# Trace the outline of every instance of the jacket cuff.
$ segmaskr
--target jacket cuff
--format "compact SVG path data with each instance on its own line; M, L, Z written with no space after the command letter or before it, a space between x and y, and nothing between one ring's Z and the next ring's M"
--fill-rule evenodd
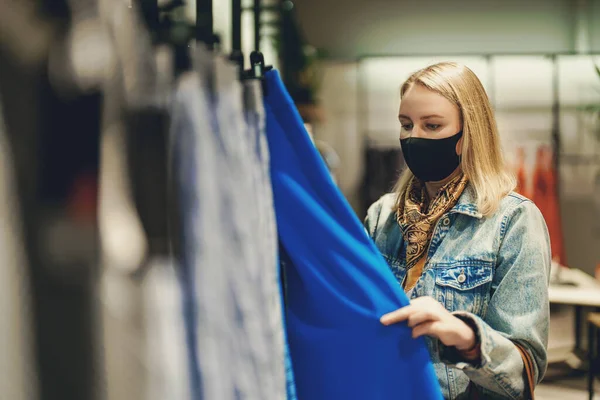
M450 367L465 371L472 370L478 370L483 368L490 363L490 354L492 346L491 339L487 333L487 328L485 323L478 317L471 313L458 311L451 314L463 321L473 329L477 340L480 346L480 355L478 360L466 360L455 347L449 347L440 342L440 360Z

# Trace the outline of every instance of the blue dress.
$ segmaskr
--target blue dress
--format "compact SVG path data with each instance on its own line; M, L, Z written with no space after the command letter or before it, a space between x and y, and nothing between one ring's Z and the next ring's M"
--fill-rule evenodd
M279 239L285 251L281 253L286 279L286 321L289 345L298 399L303 400L337 400L442 399L442 394L423 339L414 340L406 323L385 327L379 321L381 316L408 304L408 300L377 248L331 178L327 169L304 128L302 120L276 70L266 74L266 90L265 101L267 133L271 160L271 176Z

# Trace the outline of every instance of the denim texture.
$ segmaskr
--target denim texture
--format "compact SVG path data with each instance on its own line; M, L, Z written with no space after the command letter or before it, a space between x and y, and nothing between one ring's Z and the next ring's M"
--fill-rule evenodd
M455 349L446 347L437 339L427 338L426 342L445 398L466 398L470 380L486 398L522 398L525 386L523 365L520 354L512 342L517 342L525 347L534 361L536 381L540 382L546 370L549 317L548 289L551 259L549 236L545 222L538 208L529 200L513 192L503 199L498 210L490 216L484 217L478 212L474 191L468 185L457 204L438 221L430 245L423 273L411 294L411 298L426 296L433 297L458 317L473 323L481 343L481 363L476 365L460 359ZM400 284L406 276L404 241L393 208L396 198L395 194L387 194L369 208L365 226Z

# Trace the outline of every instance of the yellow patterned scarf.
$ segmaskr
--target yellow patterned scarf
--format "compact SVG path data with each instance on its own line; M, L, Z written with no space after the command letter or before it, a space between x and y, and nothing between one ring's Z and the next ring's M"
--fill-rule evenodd
M438 220L455 205L469 181L462 172L442 187L430 205L424 184L415 178L412 179L404 196L399 202L396 216L406 243L406 262L407 270L411 268L424 256L432 237L434 228Z

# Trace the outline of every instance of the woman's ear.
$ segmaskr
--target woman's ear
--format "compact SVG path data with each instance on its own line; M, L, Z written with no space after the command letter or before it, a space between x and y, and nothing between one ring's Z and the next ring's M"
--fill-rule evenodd
M459 156L463 155L462 154L463 137L461 137L457 143L456 146L456 154Z

